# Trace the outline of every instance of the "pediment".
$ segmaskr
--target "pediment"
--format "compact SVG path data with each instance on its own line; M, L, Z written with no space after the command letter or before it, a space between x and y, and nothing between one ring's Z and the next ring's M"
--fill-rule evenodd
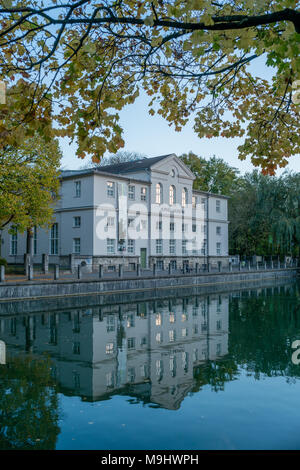
M193 180L195 179L195 175L192 172L175 154L172 154L167 157L159 161L151 166L151 172L155 172L160 173L166 175L172 175L173 171L175 173L175 177L183 178L187 178Z

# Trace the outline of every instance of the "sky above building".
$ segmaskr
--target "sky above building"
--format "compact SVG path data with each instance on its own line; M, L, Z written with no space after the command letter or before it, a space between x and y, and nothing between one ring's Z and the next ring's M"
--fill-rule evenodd
M142 92L134 104L129 105L120 112L120 124L124 131L123 138L125 142L125 147L121 150L136 152L140 153L148 157L153 157L166 154L174 153L179 156L190 151L207 159L213 156L224 159L230 165L240 170L241 174L256 169L251 162L250 156L247 160L241 161L238 157L238 147L244 140L239 138L227 139L222 137L218 138L199 138L193 130L193 122L192 118L180 132L176 132L173 126L170 127L168 122L159 115L150 116L148 112L149 110L148 103L150 98ZM76 153L76 143L71 144L67 139L61 139L61 146L63 154L62 167L70 169L77 169L81 168L88 163L88 159L82 160L77 158ZM264 58L259 58L250 66L251 72L258 76L262 76L271 80L272 74L272 69L265 66ZM290 158L288 166L277 171L278 176L286 169L297 172L300 171L300 154Z

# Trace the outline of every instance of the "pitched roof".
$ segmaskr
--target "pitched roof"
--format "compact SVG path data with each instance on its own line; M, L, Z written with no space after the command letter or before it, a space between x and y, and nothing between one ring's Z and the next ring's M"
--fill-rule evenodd
M97 170L116 174L123 173L135 172L143 169L149 169L153 165L163 159L174 154L168 154L166 155L150 158L146 158L139 160L132 161L114 164L102 166L97 166Z

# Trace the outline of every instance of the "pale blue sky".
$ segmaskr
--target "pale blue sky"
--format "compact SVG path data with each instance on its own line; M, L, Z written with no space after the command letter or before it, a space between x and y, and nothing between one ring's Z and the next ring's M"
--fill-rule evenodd
M169 127L168 123L158 115L152 116L148 114L148 106L149 98L145 94L141 94L134 104L127 106L120 114L120 124L124 130L123 137L125 141L125 147L121 150L134 151L152 157L172 153L179 155L191 151L205 158L208 158L214 155L223 159L230 165L239 169L242 174L247 171L252 171L255 167L251 164L250 157L245 161L239 160L237 147L242 141L241 139L211 138L213 139L200 138L194 133L192 120L187 124L181 132L175 132L173 127ZM71 169L78 169L88 162L86 160L78 159L75 154L76 148L75 144L70 145L66 138L61 141L61 146L63 153L62 166ZM253 71L258 75L271 78L272 73L272 69L266 67L262 58L256 60L255 64L251 65ZM300 156L299 155L289 159L289 165L285 168L294 171L300 171ZM281 174L283 170L279 170L277 174Z

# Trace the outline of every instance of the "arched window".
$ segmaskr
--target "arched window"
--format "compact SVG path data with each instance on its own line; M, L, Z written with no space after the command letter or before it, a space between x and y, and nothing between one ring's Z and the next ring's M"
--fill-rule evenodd
M182 207L185 207L188 202L188 196L187 189L185 188L183 188L182 193Z
M156 197L155 199L157 204L161 204L162 202L162 185L159 183L157 183L156 186Z
M175 188L172 184L169 189L169 204L172 205L175 203Z

